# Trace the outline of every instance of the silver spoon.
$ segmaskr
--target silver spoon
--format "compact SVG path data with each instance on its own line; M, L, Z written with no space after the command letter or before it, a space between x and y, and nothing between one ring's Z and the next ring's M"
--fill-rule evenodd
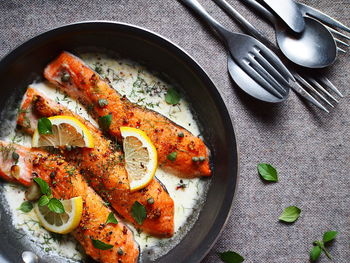
M301 33L304 30L305 26L305 22L302 14L296 3L292 0L262 0L265 4L271 8L279 17L279 18L283 20L290 29L297 33Z
M329 66L335 61L337 54L337 46L331 34L326 27L314 19L304 16L305 28L303 32L299 34L296 34L290 30L282 23L270 12L260 4L254 0L240 0L243 2L248 4L256 9L272 23L275 27L277 44L285 56L294 63L301 66L311 68L323 68Z
M253 37L243 34L231 32L227 30L205 11L205 9L195 0L182 0L180 1L200 16L203 20L207 22L214 31L221 39L226 46L229 52L228 66L230 74L233 79L245 92L258 99L269 102L279 102L283 101L288 97L290 88L289 83L289 79L293 80L295 79L274 53L264 45Z

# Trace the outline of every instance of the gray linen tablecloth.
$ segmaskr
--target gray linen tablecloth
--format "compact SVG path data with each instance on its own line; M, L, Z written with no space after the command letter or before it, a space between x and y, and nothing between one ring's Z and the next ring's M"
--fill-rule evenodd
M322 233L327 230L336 230L340 233L330 250L337 263L350 263L350 138L349 134L350 106L349 102L350 88L350 68L349 55L340 55L338 61L329 70L327 75L331 80L343 93L344 97L330 114L325 114L310 106L292 92L287 102L277 105L269 105L257 102L241 92L229 78L226 67L226 53L223 47L203 25L188 10L175 0L150 1L132 0L109 1L59 0L53 1L0 0L0 57L4 56L21 43L42 32L67 23L85 20L109 20L125 22L141 26L161 34L182 47L199 62L216 84L228 108L234 123L240 148L240 176L239 187L228 223L216 244L203 262L219 262L218 252L229 250L237 251L246 258L245 262L285 263L294 263L309 262L308 254L314 240L322 238ZM314 0L307 3L350 25L350 0ZM267 162L273 164L279 170L280 182L272 184L266 184L259 179L256 167L259 162ZM288 225L277 222L282 209L290 205L296 205L302 209L301 218L294 224ZM236 0L228 0L246 17L273 38L272 30L269 26ZM211 0L200 1L214 17L233 30L239 29ZM320 262L329 262L323 255Z

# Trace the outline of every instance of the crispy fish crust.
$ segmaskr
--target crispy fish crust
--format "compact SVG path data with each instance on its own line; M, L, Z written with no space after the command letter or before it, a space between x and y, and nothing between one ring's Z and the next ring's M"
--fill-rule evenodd
M132 232L122 223L114 224L105 224L108 216L112 211L104 205L103 201L88 185L84 179L74 166L67 163L61 156L49 154L43 151L35 150L21 146L0 141L0 147L8 149L11 154L15 151L19 156L17 165L12 158L5 158L0 153L0 176L8 181L17 182L26 186L31 185L33 176L37 176L46 181L49 185L52 191L53 196L59 199L69 199L74 197L81 196L83 200L83 212L79 226L71 233L82 246L87 254L97 261L105 263L125 262L134 263L138 261L139 253L138 244L134 241ZM113 248L106 250L101 250L94 247L92 243L92 238L113 245ZM119 252L121 248L123 255ZM16 170L15 174L12 170Z
M108 131L113 136L115 136L121 142L120 126L126 126L138 128L146 132L157 149L160 166L172 172L178 176L188 178L211 175L211 171L209 163L209 151L203 141L182 127L174 123L160 114L130 102L126 97L119 94L104 80L81 60L75 56L67 52L62 52L60 56L50 63L46 68L44 72L45 78L65 92L71 97L77 100L85 106L96 120L103 116L110 114L112 115L112 121ZM177 152L176 160L168 160L167 156L173 152ZM108 101L108 104L101 107L98 102L102 99ZM193 161L192 157L205 157L202 161Z
M155 178L144 188L135 192L130 192L129 186L122 153L114 150L112 142L104 138L101 132L89 122L82 118L65 107L47 98L36 90L32 88L28 88L21 106L21 110L18 119L18 125L23 127L28 133L32 133L32 127L36 127L37 119L41 117L48 117L58 115L66 115L75 117L85 124L94 138L95 148L91 149L85 148L81 148L69 151L63 151L62 153L68 161L76 166L96 192L111 204L116 211L127 220L132 223L138 228L152 235L162 237L169 237L173 235L174 231L174 203L172 199L161 184ZM147 210L147 216L142 225L139 225L132 216L131 211L132 206L137 201L142 204ZM155 201L152 204L147 200L151 198Z

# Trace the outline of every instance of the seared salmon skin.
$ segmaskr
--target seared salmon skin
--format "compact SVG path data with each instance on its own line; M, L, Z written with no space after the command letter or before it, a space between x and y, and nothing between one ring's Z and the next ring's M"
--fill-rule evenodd
M32 88L28 88L21 106L20 113L18 117L17 124L30 134L33 132L33 128L36 127L37 119L41 117L49 117L57 115L66 115L75 117L83 123L90 131L94 139L95 148L79 148L68 151L63 149L62 153L67 160L78 168L93 189L108 202L124 218L135 225L135 227L149 234L160 237L171 237L174 232L174 202L165 189L155 178L144 188L135 192L130 192L127 174L123 157L123 154L115 149L115 145L109 140L104 137L100 130L84 119L71 111L65 107L46 97L36 90ZM140 203L146 208L147 213L147 217L142 224L138 224L131 214L132 207L136 201ZM150 203L148 200L154 200Z
M109 127L104 127L105 131L116 138L121 141L121 136L120 127L127 126L141 129L147 134L157 149L158 155L158 162L161 167L171 172L180 177L191 178L201 176L210 176L211 172L209 161L209 150L201 139L192 134L184 128L174 123L162 115L158 113L130 102L125 96L122 96L95 72L77 57L67 52L63 52L52 62L45 68L44 77L71 97L77 100L86 107L96 121L107 115L112 115L112 120ZM168 155L174 152L177 152L176 158L168 158ZM102 107L98 102L102 100L107 101Z
M16 152L19 157L15 164L14 159L0 157L0 176L8 181L17 182L23 185L27 186L33 183L32 179L37 176L46 181L51 188L53 196L59 199L69 199L74 197L81 196L83 200L83 211L82 218L79 225L72 233L75 238L83 247L87 255L91 256L95 260L104 263L124 262L133 263L137 262L139 257L139 250L138 245L134 240L132 232L120 221L116 224L105 224L109 214L112 212L105 204L103 200L90 188L84 179L74 166L70 165L60 155L49 154L46 152L0 141L0 147L7 150L11 153ZM93 239L102 241L102 242L113 245L113 248L106 250L101 250L95 247L92 242ZM12 172L14 166L16 173ZM30 172L31 176L27 176Z

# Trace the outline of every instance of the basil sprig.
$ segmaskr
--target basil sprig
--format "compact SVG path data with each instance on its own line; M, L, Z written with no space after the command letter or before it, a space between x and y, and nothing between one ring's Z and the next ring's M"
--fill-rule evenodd
M42 195L39 200L38 203L39 206L44 206L48 204L50 200L48 196L44 195Z
M50 211L57 213L64 213L65 211L64 207L61 201L57 199L52 197L50 188L46 181L38 177L32 179L37 183L40 188L42 195L39 200L38 203L39 206L46 206L46 204Z
M91 238L92 243L95 248L102 250L108 250L114 247L113 246L113 245L105 243L99 240L93 239Z
M26 213L30 212L33 208L33 204L29 201L24 201L18 209L25 213Z
M336 237L338 233L337 231L328 231L323 234L323 238L322 241L314 241L313 243L313 247L310 252L310 260L313 261L317 261L320 256L323 251L327 257L331 260L332 260L332 257L326 248L326 244L327 246L329 242L333 241Z
M264 180L271 182L277 182L278 180L278 176L277 171L272 165L265 163L259 163L257 167L259 174Z
M50 210L55 213L64 213L65 211L64 207L60 200L59 200L55 198L51 198L48 204L47 205Z
M310 259L313 261L315 261L320 257L322 250L320 246L317 245L313 247L310 252Z
M118 221L115 217L113 212L110 212L108 216L105 224L113 223L114 224L118 224Z
M51 192L50 188L49 186L46 181L45 181L42 179L38 177L37 177L33 179L39 186L42 194L44 195L52 193Z
M38 121L38 128L39 134L47 135L48 134L52 134L52 125L51 121L47 118L40 118Z
M223 262L228 263L240 263L244 261L244 258L242 256L235 252L231 251L227 251L225 252L219 253L220 258Z
M110 114L103 116L99 117L98 123L100 127L103 131L108 131L112 121L112 114Z
M142 225L147 216L147 212L145 207L140 203L137 201L135 201L131 209L131 211L132 215L136 222L140 225Z
M299 217L301 212L301 209L295 206L290 206L286 208L285 208L280 217L279 216L279 220L284 222L291 223L295 222Z

